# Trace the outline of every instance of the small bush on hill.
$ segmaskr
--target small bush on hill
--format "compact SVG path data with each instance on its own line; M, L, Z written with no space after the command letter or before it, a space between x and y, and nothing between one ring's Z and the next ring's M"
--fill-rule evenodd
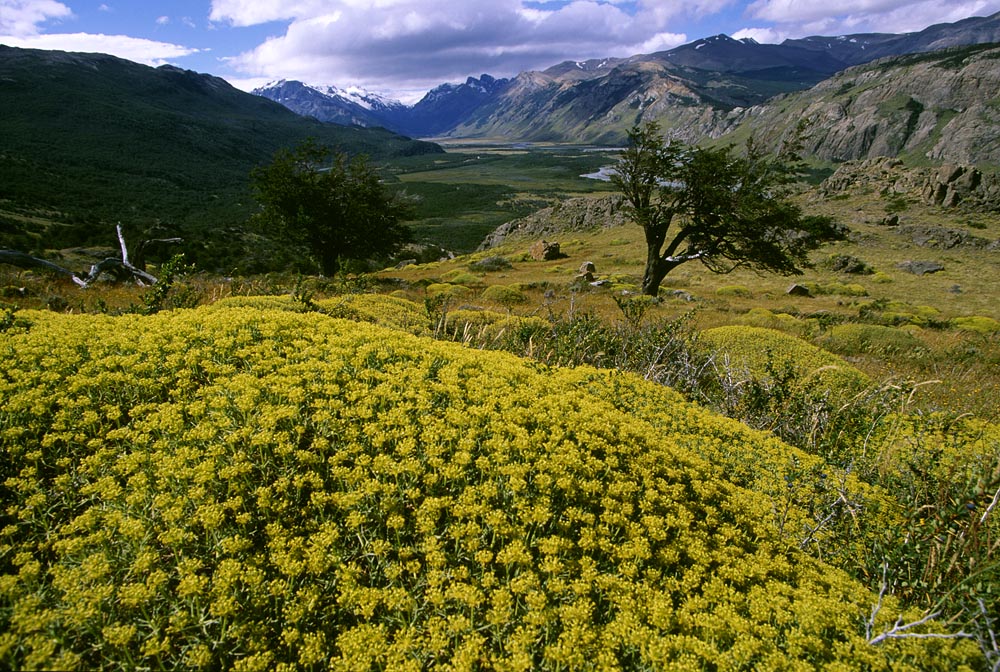
M476 272L495 272L512 269L513 265L507 258L500 256L493 256L475 261L468 264L469 270Z
M845 356L865 354L876 354L882 356L898 356L915 357L926 352L926 346L920 339L911 333L899 328L867 324L848 323L832 326L816 342L826 349Z
M720 296L728 296L746 298L752 297L752 293L749 289L742 285L729 285L720 287L716 290L716 294Z
M964 331L969 331L982 334L993 334L1000 333L1000 322L992 318L980 316L970 316L968 317L960 317L952 319L952 324L958 329Z
M483 300L495 303L508 308L527 301L527 297L519 288L505 285L491 285L482 292L481 297Z

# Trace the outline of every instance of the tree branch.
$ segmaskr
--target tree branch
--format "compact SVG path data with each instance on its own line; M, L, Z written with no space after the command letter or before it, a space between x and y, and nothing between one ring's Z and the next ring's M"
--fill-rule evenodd
M910 632L910 629L926 624L938 616L941 612L933 612L926 614L920 619L904 624L901 615L896 621L894 625L889 629L876 636L872 637L872 633L877 615L882 607L883 599L888 587L887 578L887 563L883 563L883 578L877 602L866 625L866 637L870 645L875 645L890 639L947 639L970 638L974 636L961 630L956 633L922 633Z
M158 282L158 278L132 264L129 260L128 250L121 225L117 224L116 230L121 250L121 259L107 258L92 265L87 274L72 271L52 262L17 251L4 249L0 250L0 262L22 268L40 268L68 277L81 288L88 288L102 273L109 272L118 280L132 279L141 286L154 285ZM163 242L178 242L182 239L164 239Z

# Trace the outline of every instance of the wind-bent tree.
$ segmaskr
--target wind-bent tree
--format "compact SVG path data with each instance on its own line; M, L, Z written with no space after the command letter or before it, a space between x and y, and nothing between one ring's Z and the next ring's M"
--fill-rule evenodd
M386 190L375 169L363 155L350 160L343 154L333 153L309 140L292 150L278 150L270 164L255 169L251 174L252 187L261 210L255 217L258 222L307 249L324 275L332 275L339 271L341 260L370 258L391 254L410 239L410 230L400 221L408 215L408 205Z
M788 200L787 188L797 161L793 146L774 156L765 154L750 141L745 152L737 155L731 147L716 149L691 146L674 141L665 142L655 122L631 129L628 144L611 179L623 193L631 216L644 230L647 247L647 258L641 292L655 297L665 276L680 264L697 260L716 273L728 273L742 266L785 275L802 274L801 266L809 266L808 253L825 242L844 238L844 232L830 218L803 214L800 208Z

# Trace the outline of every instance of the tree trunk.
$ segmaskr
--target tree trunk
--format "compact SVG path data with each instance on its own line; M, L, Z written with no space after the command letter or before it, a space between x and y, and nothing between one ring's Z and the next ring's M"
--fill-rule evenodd
M659 245L650 244L647 249L647 259L641 287L642 294L654 297L658 295L659 286L667 274L673 268L659 256Z

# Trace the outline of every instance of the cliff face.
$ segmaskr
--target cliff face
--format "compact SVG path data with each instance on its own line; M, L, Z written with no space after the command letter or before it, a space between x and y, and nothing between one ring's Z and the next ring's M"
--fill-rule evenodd
M906 168L900 159L883 157L844 162L840 165L834 174L825 180L820 189L827 195L855 192L873 191L902 195L931 204L946 207L961 207L977 210L1000 211L1000 175L994 172L984 172L973 166L948 164L932 168Z
M923 54L896 57L849 69L804 92L781 97L761 106L725 115L717 115L705 129L705 135L717 136L727 132L756 136L774 145L789 135L801 118L808 121L805 152L826 160L843 161L889 156L915 160L986 166L1000 162L1000 136L995 132L1000 119L1000 45L979 45Z

